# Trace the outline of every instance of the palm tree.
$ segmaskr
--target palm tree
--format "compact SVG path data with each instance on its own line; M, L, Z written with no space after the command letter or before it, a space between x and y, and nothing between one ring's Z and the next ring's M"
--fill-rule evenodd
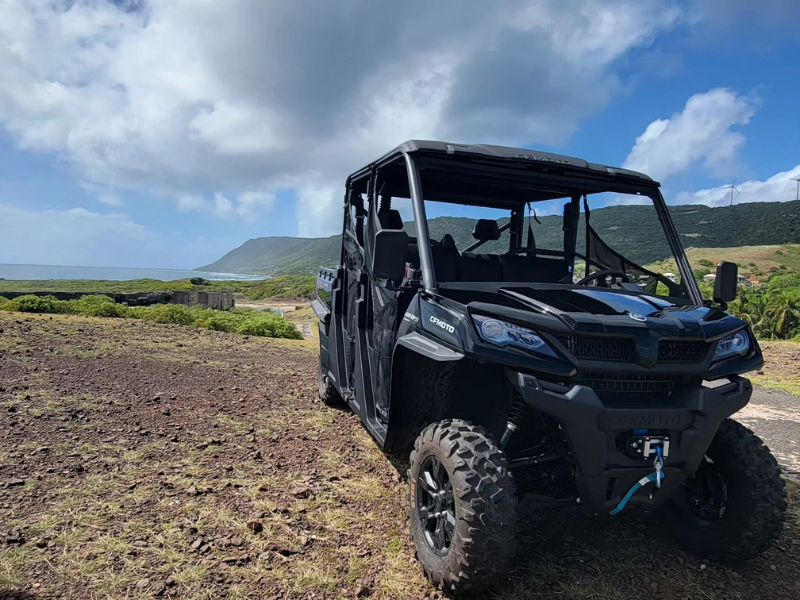
M793 295L782 290L771 293L767 299L767 304L770 314L770 327L772 335L777 338L784 338L789 337L792 332L800 322L800 301Z

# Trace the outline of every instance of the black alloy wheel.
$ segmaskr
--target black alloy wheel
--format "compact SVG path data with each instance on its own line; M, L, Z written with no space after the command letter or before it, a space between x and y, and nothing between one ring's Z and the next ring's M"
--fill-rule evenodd
M446 469L435 455L431 455L426 458L421 467L417 481L417 512L423 528L425 540L436 555L443 556L448 552L454 536L456 521L456 512L451 481Z
M723 477L713 460L706 456L697 471L695 477L686 482L684 488L686 507L696 518L699 525L714 523L720 520L723 516L727 507L728 497L728 489Z
M685 482L670 500L669 531L683 548L703 558L731 563L751 559L768 549L780 537L787 510L786 494L780 468L771 452L754 433L736 421L729 419L721 424L694 476Z

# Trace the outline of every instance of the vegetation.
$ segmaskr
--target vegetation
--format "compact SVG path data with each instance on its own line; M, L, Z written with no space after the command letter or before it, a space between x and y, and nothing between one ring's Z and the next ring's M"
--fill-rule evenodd
M695 272L696 277L713 272L716 265L722 261L735 262L739 267L739 273L752 281L763 282L780 274L800 273L800 245L792 244L781 245L747 246L720 248L721 247L705 248L691 247L686 250L687 257ZM647 267L662 273L668 272L677 273L678 269L673 259L656 261ZM800 285L800 281L794 278L792 285Z
M262 300L266 299L283 300L309 300L313 298L315 293L315 276L296 275L298 276L290 276L278 277L261 282L247 291L246 296L252 300Z
M174 291L229 291L246 293L250 288L261 284L264 280L242 281L214 281L206 280L200 277L167 281L153 279L141 279L120 281L106 280L0 280L0 292L70 292L97 293L124 293Z
M169 291L230 291L242 294L252 300L272 299L279 300L308 300L313 297L315 277L307 274L302 276L289 276L249 281L209 281L200 277L163 282L153 279L145 279L122 281L98 280L0 280L0 295L4 292L66 292L103 294Z
M87 295L77 300L61 301L52 296L39 296L29 295L10 300L0 297L0 310L34 313L69 314L85 316L141 319L156 323L166 323L199 327L219 331L266 337L294 339L303 339L295 325L275 313L250 309L238 308L222 311L171 304L161 304L144 307L131 307L116 303L106 295Z
M800 249L790 250L777 246L786 243L800 243L800 201L774 203L747 203L730 207L713 208L703 205L683 205L669 207L684 246L698 248L727 248L769 245L772 256L764 258L769 264L764 273L783 264L789 269L800 270ZM285 237L275 237L251 239L210 265L202 266L199 270L222 272L242 272L272 275L314 274L319 266L334 266L339 262L340 240L338 235L327 238L306 239ZM669 252L661 226L651 205L622 205L592 210L591 217L594 228L611 247L641 264L648 264L668 256ZM439 217L429 221L431 236L438 240L446 233L451 233L458 247L463 248L474 240L471 235L475 219L455 217ZM558 215L538 217L541 224L531 221L538 248L560 249L562 244L562 218ZM726 257L701 256L714 264ZM414 236L413 223L406 223L406 229ZM485 251L492 251L492 244L485 244ZM746 260L734 260L746 265Z

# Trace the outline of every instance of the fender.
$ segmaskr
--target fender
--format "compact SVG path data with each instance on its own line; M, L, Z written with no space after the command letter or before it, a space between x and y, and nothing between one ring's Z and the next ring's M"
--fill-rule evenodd
M397 340L397 345L403 346L426 357L439 362L456 361L464 358L464 354L453 350L436 341L424 336L417 332L413 332L403 336Z

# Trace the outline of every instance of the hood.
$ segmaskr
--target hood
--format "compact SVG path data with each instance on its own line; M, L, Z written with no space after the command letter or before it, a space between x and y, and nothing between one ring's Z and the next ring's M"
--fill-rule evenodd
M509 287L498 290L505 298L512 299L519 310L523 308L538 315L554 317L576 333L599 334L611 333L681 338L700 338L711 339L742 327L744 322L716 308L697 305L687 300L671 299L625 290L612 290L582 287L558 288ZM498 306L498 315L504 311Z

